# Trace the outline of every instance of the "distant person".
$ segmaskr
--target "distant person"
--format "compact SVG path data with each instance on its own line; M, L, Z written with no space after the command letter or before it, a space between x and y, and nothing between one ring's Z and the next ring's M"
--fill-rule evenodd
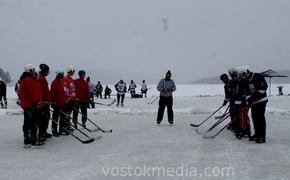
M117 92L117 104L115 105L119 106L120 104L120 99L121 101L121 106L124 106L124 102L125 94L127 90L126 83L121 79L115 86L115 88Z
M104 96L106 100L108 96L109 100L110 98L110 96L112 91L108 86L106 86L105 91L105 95Z
M143 94L144 94L146 98L147 96L147 90L148 90L147 86L145 82L145 80L142 81L141 90L142 97L143 99Z
M7 109L7 101L6 94L7 88L6 84L2 79L1 77L0 80L0 100L1 108L3 109Z
M86 79L87 82L89 86L90 96L90 100L88 104L89 109L90 107L91 105L91 108L95 108L94 98L95 88L94 84L91 83L89 75Z
M102 99L103 86L102 85L100 82L99 80L96 86L96 95L98 99L100 97Z
M176 89L175 83L174 82L171 78L171 74L170 70L166 73L165 78L164 78L160 80L157 86L157 90L160 91L160 95L158 112L157 119L157 124L159 125L162 121L165 108L166 107L167 107L168 121L172 126L173 122L173 119L174 115L172 105L173 107L173 102L172 91L173 93Z
M16 94L17 94L17 98L18 98L16 102L16 104L20 106L19 94L20 86L20 80L18 80L15 85L14 89Z
M128 91L130 92L132 100L134 97L135 99L136 90L135 90L137 87L133 80L131 80L131 82L129 86Z

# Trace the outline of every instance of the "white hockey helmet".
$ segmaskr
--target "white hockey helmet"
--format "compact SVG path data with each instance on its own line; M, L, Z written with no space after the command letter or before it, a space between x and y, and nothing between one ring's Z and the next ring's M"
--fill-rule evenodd
M62 68L57 68L55 72L57 74L55 75L64 74L64 69Z
M75 71L74 67L72 66L68 66L67 69L67 73L72 73L70 72L74 73Z
M35 66L31 64L28 64L24 67L24 71L27 72L35 71Z

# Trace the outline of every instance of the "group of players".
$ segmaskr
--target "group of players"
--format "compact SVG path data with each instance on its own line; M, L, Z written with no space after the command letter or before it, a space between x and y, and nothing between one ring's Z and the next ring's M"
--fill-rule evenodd
M266 105L268 101L267 94L266 92L268 87L267 83L264 78L260 73L253 73L248 66L243 66L245 67L233 68L228 71L230 76L230 79L227 74L223 74L219 77L224 84L225 95L224 106L229 102L229 111L231 119L231 123L229 124L228 129L232 130L237 138L240 139L243 137L248 137L250 141L254 141L257 143L266 143L266 124L265 115ZM249 109L251 109L252 120L255 132L251 136L250 119L248 115Z

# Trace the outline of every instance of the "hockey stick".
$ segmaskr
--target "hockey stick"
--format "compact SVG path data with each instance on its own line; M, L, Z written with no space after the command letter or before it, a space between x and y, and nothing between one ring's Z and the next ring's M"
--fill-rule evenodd
M92 138L89 136L85 133L79 129L74 127L70 122L65 119L63 120L71 127L75 130L79 131L80 133L89 138L90 141L92 141L90 140L95 138ZM70 119L73 120L73 118L72 118L66 114L66 113L59 109L60 113L61 113ZM90 133L90 130L83 126L81 125L83 124L81 124L77 122L77 123L85 129L89 131ZM53 112L51 109L49 110Z
M210 136L208 135L204 135L201 137L208 139L212 139L216 137L218 135L227 127L228 127L228 125L232 122L227 123L222 129L221 129L215 134Z
M114 98L112 102L108 104L96 102L93 103L95 104L107 106L110 106L114 104L116 102L116 98L115 100Z
M196 132L199 134L205 134L209 132L220 124L229 117L230 117L232 112L234 112L238 110L238 108L234 108L232 109L228 112L226 114L223 118L220 119L215 123L206 131L202 133L197 130L199 129L196 129Z
M193 127L199 127L200 126L208 120L216 113L223 107L223 105L221 106L209 116L204 120L200 123L199 124L195 124L191 123L190 125Z
M225 117L226 114L229 109L230 106L228 106L224 113L220 116L216 116L215 119L219 119Z
M92 142L96 140L93 138L91 138L90 137L86 135L86 137L87 137L90 139L86 140L82 140L67 129L65 128L63 129L79 141L84 144L87 144ZM57 124L58 125L60 124L53 119L54 118L49 117L45 114L42 112L41 113L51 120L53 122ZM71 126L70 122L69 125ZM67 123L67 122L65 119L66 123ZM53 112L51 109L50 110Z
M158 99L159 99L160 96L156 97L153 101L146 103L148 104L152 104Z
M112 133L112 129L110 130L105 130L101 128L97 125L91 120L86 116L81 113L76 107L72 107L85 118L95 126L98 128L94 130L92 130L86 129L89 130L91 132L103 131L101 132L105 133Z

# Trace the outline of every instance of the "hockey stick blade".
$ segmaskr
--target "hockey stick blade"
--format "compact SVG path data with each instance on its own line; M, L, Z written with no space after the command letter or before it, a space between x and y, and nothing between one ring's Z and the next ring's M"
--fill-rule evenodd
M203 133L198 131L198 129L195 130L197 134L203 134Z
M93 138L90 139L81 141L83 144L88 144L94 142L96 140Z
M191 122L190 126L194 127L198 127L200 126L192 123Z
M95 130L91 130L91 132L96 132L100 131L104 133L112 133L112 130L105 130L97 129L93 129Z
M212 136L208 135L203 135L202 137L206 139L212 139L216 137L216 135L210 135Z
M220 115L222 116L216 116L215 119L221 119L225 117L225 115Z

